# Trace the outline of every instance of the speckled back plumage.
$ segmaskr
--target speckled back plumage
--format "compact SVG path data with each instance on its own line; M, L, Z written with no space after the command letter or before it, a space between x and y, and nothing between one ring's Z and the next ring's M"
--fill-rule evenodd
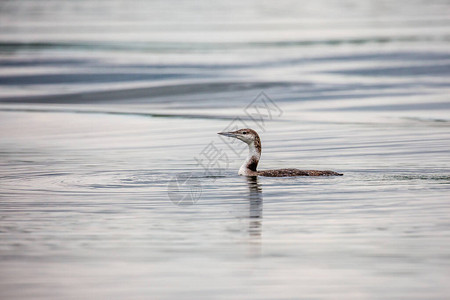
M324 171L314 170L310 170L288 169L278 169L276 170L271 170L257 171L257 175L261 176L272 177L282 177L303 176L341 176L344 175L333 171L326 170Z

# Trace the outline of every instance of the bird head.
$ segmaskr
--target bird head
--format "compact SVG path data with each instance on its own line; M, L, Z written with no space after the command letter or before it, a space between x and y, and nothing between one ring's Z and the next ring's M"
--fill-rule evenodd
M240 140L248 144L251 144L257 142L255 141L259 141L259 137L257 133L254 130L247 128L243 129L240 129L235 131L229 132L222 132L218 133L218 134L229 137L235 138Z

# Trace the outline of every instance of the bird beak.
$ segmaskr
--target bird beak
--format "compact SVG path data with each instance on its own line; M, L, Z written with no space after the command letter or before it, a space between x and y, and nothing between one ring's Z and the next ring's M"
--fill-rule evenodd
M217 134L229 137L236 137L236 134L232 132L220 132Z

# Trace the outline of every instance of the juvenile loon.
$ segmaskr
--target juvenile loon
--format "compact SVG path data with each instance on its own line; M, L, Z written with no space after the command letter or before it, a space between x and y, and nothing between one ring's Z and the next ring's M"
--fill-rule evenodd
M257 171L257 166L261 156L261 142L259 136L256 131L246 128L231 132L221 132L217 134L235 138L236 138L248 144L249 149L249 153L247 158L240 168L238 174L248 176L259 176L276 177L299 176L342 176L343 174L327 170L323 171L313 170L285 169Z

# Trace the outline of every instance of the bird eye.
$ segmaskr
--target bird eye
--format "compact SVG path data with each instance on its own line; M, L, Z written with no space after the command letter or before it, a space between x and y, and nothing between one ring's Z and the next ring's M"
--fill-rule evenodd
M243 134L247 134L247 132L245 131L243 132L241 133Z

